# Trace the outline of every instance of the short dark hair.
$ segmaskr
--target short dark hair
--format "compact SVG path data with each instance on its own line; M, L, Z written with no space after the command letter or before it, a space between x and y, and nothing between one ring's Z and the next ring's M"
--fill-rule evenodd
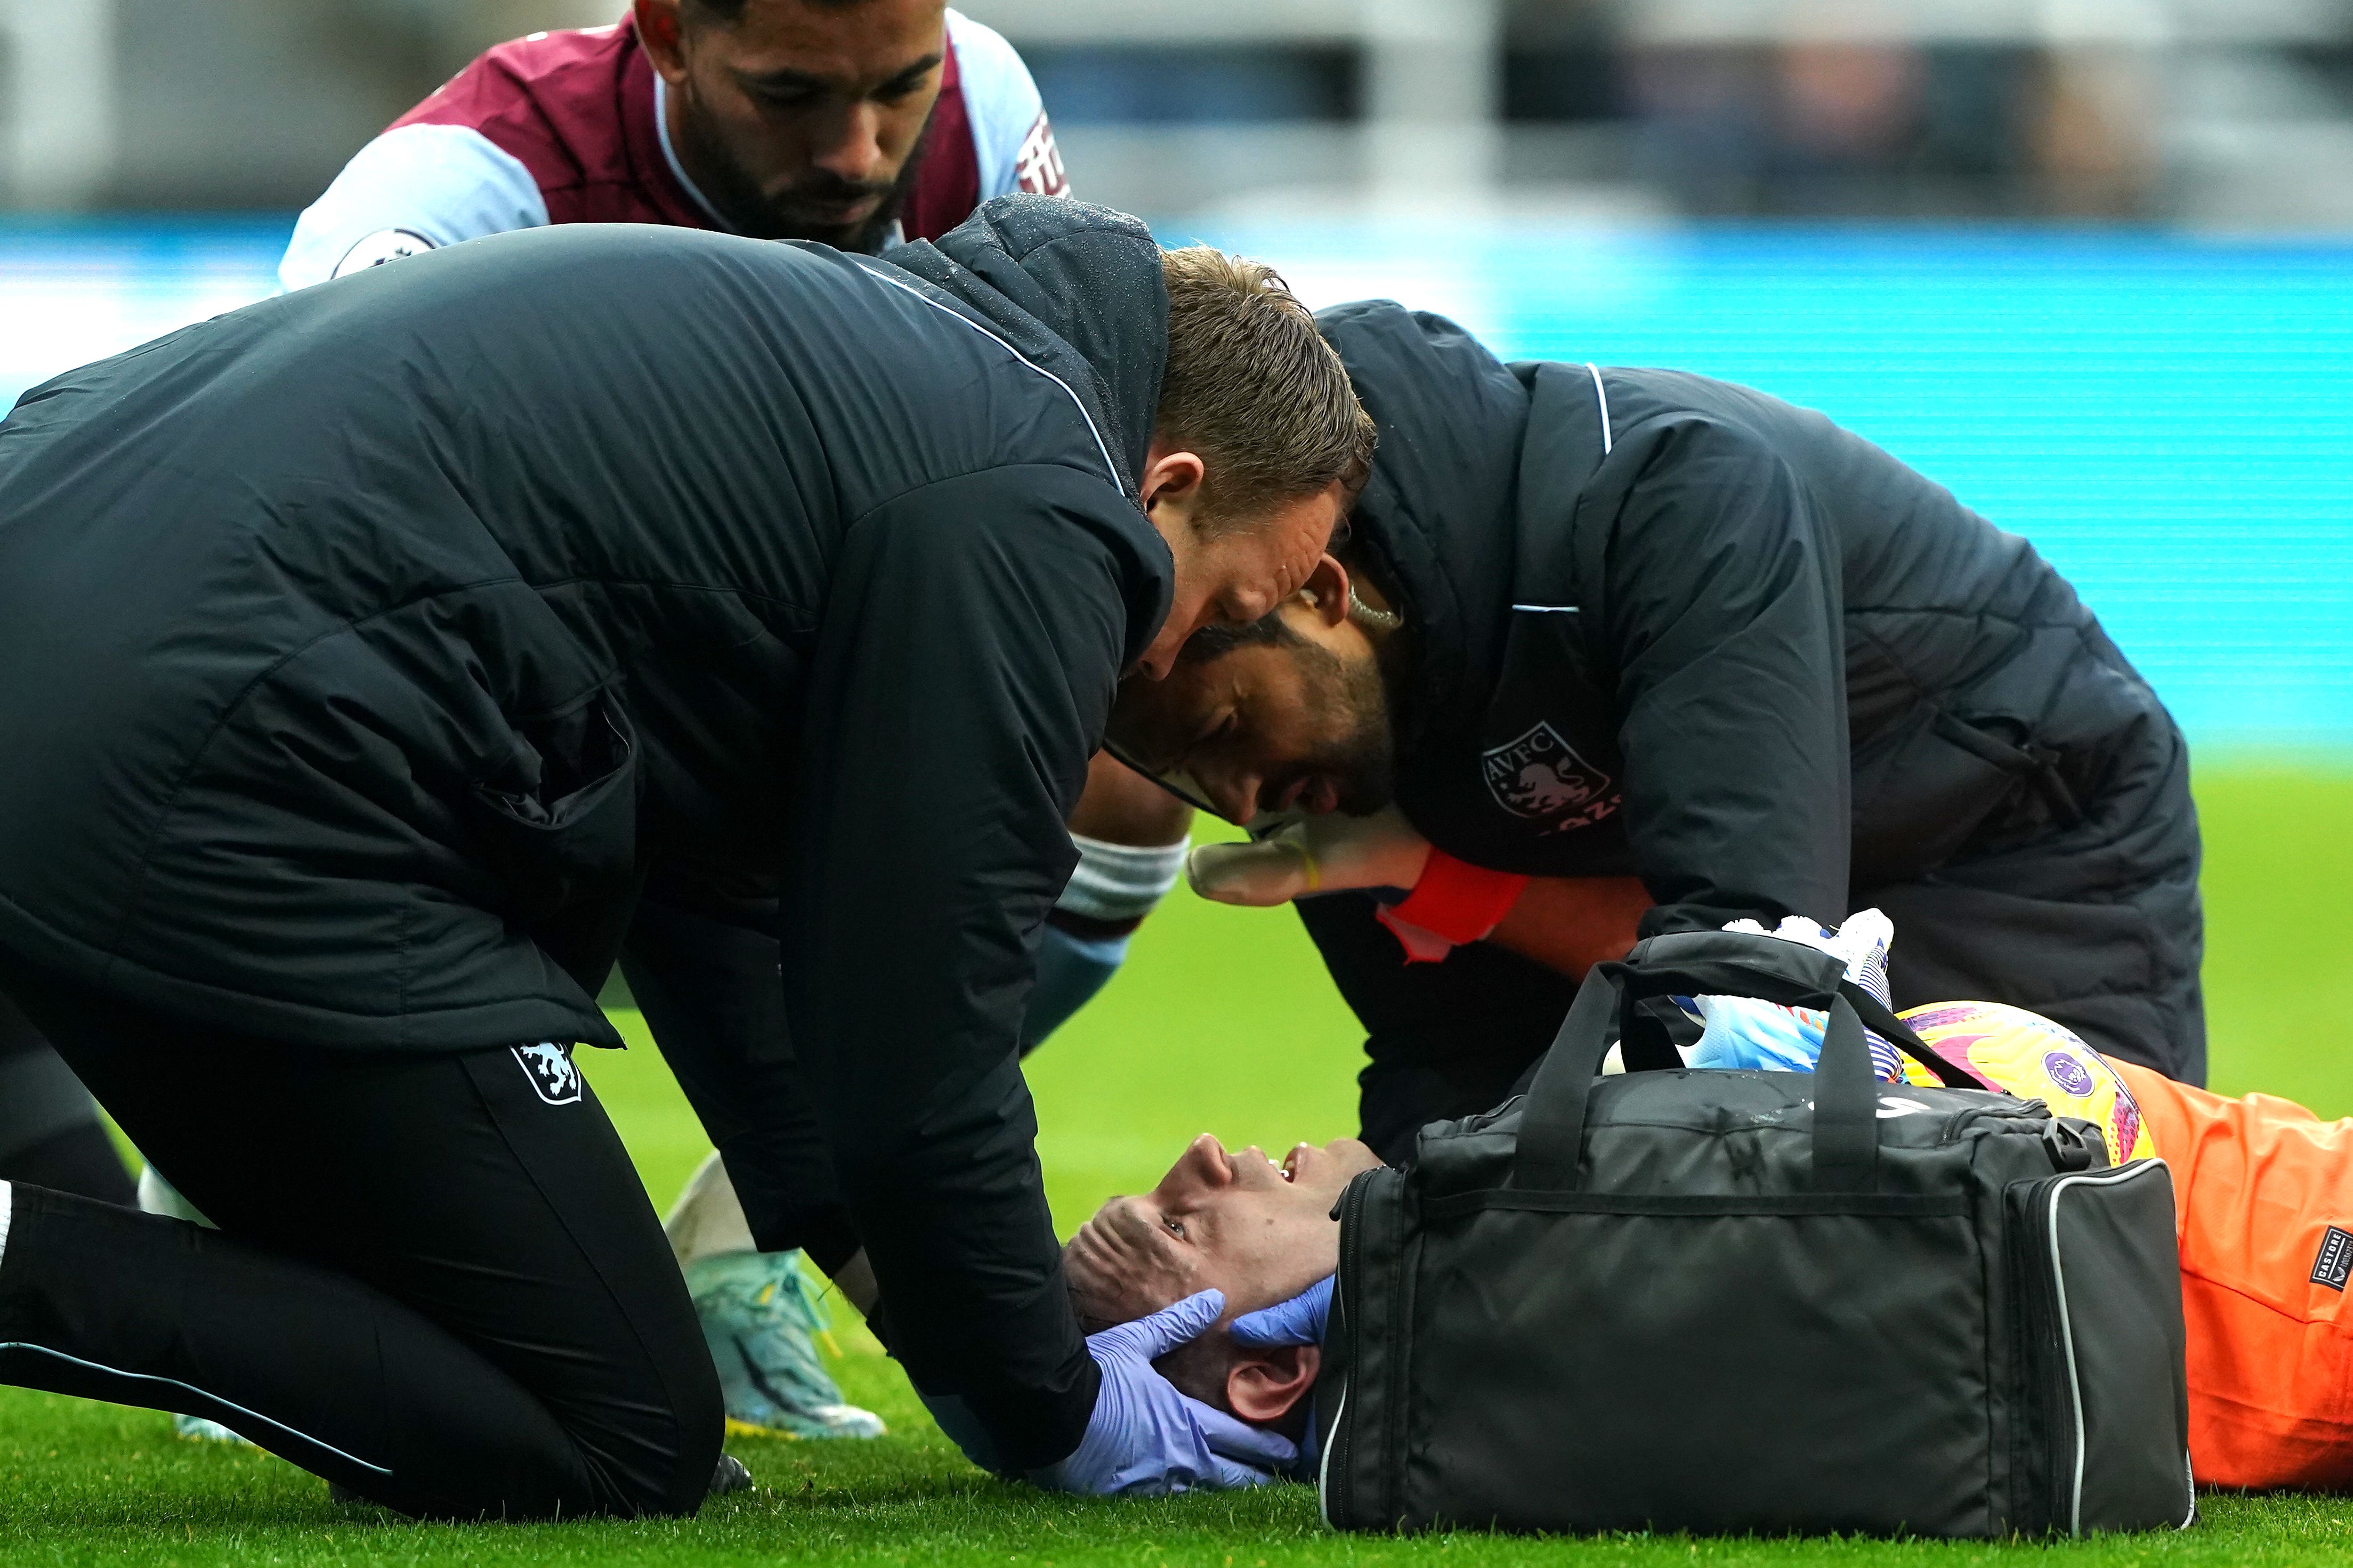
M747 0L682 0L685 7L731 26L741 20ZM865 0L797 0L800 4L825 10L839 10L863 4Z

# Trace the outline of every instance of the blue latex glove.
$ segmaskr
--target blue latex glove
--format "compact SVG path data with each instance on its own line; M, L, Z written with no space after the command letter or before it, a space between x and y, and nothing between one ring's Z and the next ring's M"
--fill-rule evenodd
M1232 1338L1242 1344L1261 1347L1321 1344L1326 1334L1335 1277L1326 1276L1298 1296L1282 1303L1239 1317L1229 1331Z
M1051 1489L1094 1495L1155 1496L1201 1489L1231 1489L1266 1484L1271 1469L1294 1463L1298 1450L1292 1442L1186 1396L1153 1368L1152 1361L1208 1331L1223 1312L1224 1297L1215 1289L1200 1292L1150 1316L1089 1336L1088 1347L1102 1371L1101 1391L1085 1436L1075 1452L1057 1464L1030 1473L1032 1482Z

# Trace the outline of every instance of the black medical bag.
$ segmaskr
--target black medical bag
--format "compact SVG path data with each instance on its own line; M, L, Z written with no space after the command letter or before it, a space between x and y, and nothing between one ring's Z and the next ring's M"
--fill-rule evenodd
M2188 1460L2184 1342L2170 1174L2158 1159L2110 1166L2098 1128L1983 1089L1883 1083L1872 1072L1864 1021L1951 1084L1968 1081L1842 974L1838 959L1770 937L1685 932L1653 938L1588 976L1528 1093L1487 1114L1424 1129L1414 1164L1360 1175L1342 1197L1339 1282L1318 1396L1323 1511L1338 1529L1875 1533L1969 1538L2187 1526L2196 1515ZM1646 997L1735 994L1830 1011L1816 1074L1659 1068L1597 1078L1605 1052Z

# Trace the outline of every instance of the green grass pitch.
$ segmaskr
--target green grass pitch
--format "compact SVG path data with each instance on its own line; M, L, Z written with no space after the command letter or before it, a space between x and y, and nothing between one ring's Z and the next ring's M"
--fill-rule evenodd
M2189 1533L2044 1546L1615 1537L1557 1542L1452 1536L1400 1541L1326 1534L1306 1488L1125 1504L1049 1497L977 1474L929 1426L895 1368L863 1335L844 1332L839 1378L851 1398L884 1413L893 1435L866 1445L735 1441L760 1489L711 1505L696 1521L512 1527L419 1525L330 1502L322 1483L266 1455L174 1442L163 1415L0 1389L0 1563L772 1563L784 1561L1025 1565L1191 1563L1223 1568L1427 1563L1627 1564L1976 1562L2049 1553L2079 1564L2305 1563L2353 1550L2353 1499L2207 1496L2202 1524ZM1058 1221L1067 1232L1105 1195L1148 1186L1186 1139L1203 1130L1272 1148L1351 1131L1358 1037L1288 914L1218 910L1180 892L1146 928L1126 973L1032 1063L1044 1163ZM2237 759L2204 769L2200 792L2208 838L2209 990L2216 1088L2286 1093L2329 1115L2353 1115L2353 914L2345 899L2353 883L2353 773ZM705 1147L653 1052L587 1053L590 1074L636 1154L658 1205L666 1203Z

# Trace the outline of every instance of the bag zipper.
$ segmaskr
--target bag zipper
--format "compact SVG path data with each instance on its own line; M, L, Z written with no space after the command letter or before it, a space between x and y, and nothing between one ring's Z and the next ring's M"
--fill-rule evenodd
M1345 1305L1358 1279L1361 1258L1361 1219L1370 1179L1378 1173L1368 1170L1353 1178L1333 1210L1342 1226L1342 1245L1331 1310L1343 1325L1345 1364L1331 1433L1319 1465L1318 1482L1319 1503L1326 1527L1338 1530L1353 1529L1353 1521L1336 1518L1332 1481L1336 1456L1341 1488L1348 1488L1353 1459L1353 1425L1349 1418L1348 1395L1358 1371L1359 1332L1356 1317L1348 1313Z
M2082 1498L2087 1447L2086 1422L2059 1235L2060 1200L2077 1185L2112 1185L2135 1181L2166 1166L2163 1161L2152 1159L2033 1180L2024 1204L2024 1224L2016 1227L2024 1276L2032 1281L2042 1321L2034 1323L2023 1311L2020 1318L2020 1339L2034 1369L2043 1407L2042 1437L2046 1449L2038 1480L2043 1489L2042 1529L2063 1526L2071 1539L2083 1537ZM2193 1480L2186 1516L2179 1528L2186 1528L2197 1517Z

